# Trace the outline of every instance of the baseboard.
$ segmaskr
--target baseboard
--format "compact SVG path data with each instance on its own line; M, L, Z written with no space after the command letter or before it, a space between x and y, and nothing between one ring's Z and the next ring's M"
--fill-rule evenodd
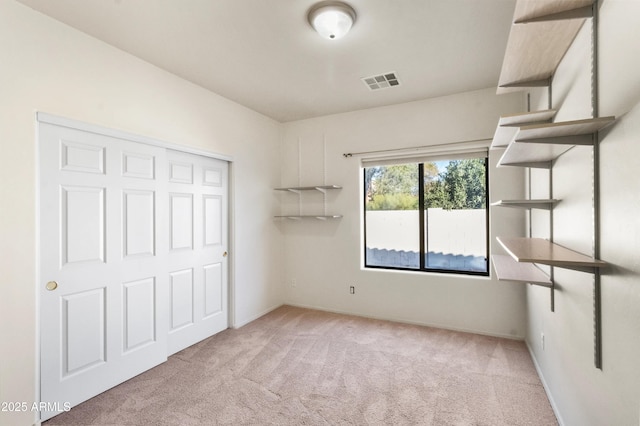
M521 336L505 335L498 333L493 333L480 330L460 328L440 324L409 320L400 318L379 316L357 313L359 312L343 311L324 307L285 302L284 305L317 310L339 314L350 315L379 320L383 320L407 324L423 326L447 330L494 337L512 340L524 341L524 337Z
M229 328L236 329L240 328L249 323L256 320L261 317L275 310L284 305L285 304L281 303L268 308L260 313L259 313L240 322L236 323L235 323Z
M543 373L539 364L531 347L525 338L525 343L528 350L532 359L534 366L540 379L544 389L553 411L560 426L564 426L566 424L563 420L558 407L554 400L553 395L546 381Z

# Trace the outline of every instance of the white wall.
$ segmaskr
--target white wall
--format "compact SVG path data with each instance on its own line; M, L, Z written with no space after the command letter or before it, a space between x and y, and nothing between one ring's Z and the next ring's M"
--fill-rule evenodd
M0 51L3 59L0 68L0 270L2 275L0 297L0 401L26 402L31 406L36 394L36 284L36 241L36 169L35 112L40 111L233 156L235 214L232 219L236 242L231 251L236 300L235 323L241 324L282 303L280 233L271 216L279 208L271 188L279 183L279 151L282 128L280 124L115 49L10 0L1 0L0 5ZM1 425L32 425L35 413L27 412L9 414L4 412L0 416Z
M602 370L595 369L593 358L593 277L589 274L555 268L556 296L555 313L550 312L548 290L536 288L528 289L528 319L527 342L539 367L560 421L566 425L638 425L640 420L640 264L637 259L640 248L640 180L637 175L640 168L640 14L640 2L632 0L605 0L600 8L599 81L600 116L615 115L619 119L611 128L601 133L601 221L601 258L611 264L602 274ZM553 238L559 243L588 254L592 253L592 211L591 207L592 157L590 148L576 147L559 158L553 168L554 197L562 200L553 213ZM591 53L591 24L588 20L555 74L553 89L553 106L559 109L559 121L591 117L590 61ZM544 172L535 172L532 179L532 193L541 196L548 191L548 174ZM549 237L548 215L532 222L534 236ZM532 92L538 108L547 108L546 93ZM545 348L541 343L541 332L545 337Z
M523 110L524 101L522 94L496 97L494 88L458 95L295 122L285 124L283 146L282 186L324 184L343 185L343 190L328 193L328 213L344 214L344 218L334 221L286 221L279 225L285 238L285 273L288 303L362 315L519 338L525 335L525 290L522 284L499 282L495 279L443 274L365 270L361 269L362 243L361 218L361 169L358 157L344 158L342 153L417 146L486 138L492 138L499 116ZM515 168L493 168L501 152L491 152L490 196L492 200L522 197L524 189L522 170ZM507 209L493 209L491 220L491 245L495 248L495 235L515 235L524 229L524 217ZM282 194L283 209L290 213L297 208L295 196ZM321 196L304 195L310 209L321 209ZM351 285L357 289L354 295L348 294Z

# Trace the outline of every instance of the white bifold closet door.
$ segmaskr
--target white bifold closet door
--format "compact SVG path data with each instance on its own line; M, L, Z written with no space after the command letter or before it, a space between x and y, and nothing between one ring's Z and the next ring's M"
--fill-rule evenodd
M42 421L57 414L67 405L74 406L166 360L167 356L227 328L227 163L207 157L176 152L161 147L88 131L41 122L39 126L40 196L40 282L41 400L50 409L41 411Z
M169 244L167 263L169 282L169 330L168 351L170 355L228 327L227 290L227 202L227 188L228 164L222 161L168 150L168 188Z

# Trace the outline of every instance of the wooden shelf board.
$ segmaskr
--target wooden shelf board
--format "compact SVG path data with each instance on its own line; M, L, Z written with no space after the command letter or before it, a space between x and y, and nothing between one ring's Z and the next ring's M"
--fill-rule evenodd
M572 136L590 135L610 125L615 121L615 117L611 116L604 117L592 118L579 120L537 124L521 126L515 136L514 140L518 142L529 141L539 141L545 139L560 138Z
M500 117L493 139L491 146L492 149L506 147L513 138L517 132L519 127L526 124L536 124L550 121L555 116L556 110L544 110L505 116Z
M576 145L589 145L593 143L593 138L589 136L615 122L615 117L609 116L589 119L530 125L519 127L516 134L505 150L498 164L503 165L522 165L528 163L545 163L553 160Z
M560 12L548 14L531 18L522 19L514 21L514 24L523 24L549 21L560 20L581 19L593 17L593 10L592 5L588 5Z
M320 185L316 186L293 187L287 187L275 188L273 189L280 191L289 191L293 192L298 191L323 190L337 189L341 189L343 187L336 185Z
M335 219L342 218L342 215L279 215L274 217L276 218L291 219L295 220L308 219L315 219L322 220Z
M556 204L560 201L556 199L530 199L528 200L500 200L491 204L493 206L509 207L518 208L523 208L528 209L533 208L549 210Z
M562 58L585 21L584 19L578 19L564 20L512 25L506 49L498 86L503 86L515 83L530 81L537 81L551 78ZM514 21L524 21L547 15L551 15L569 10L591 5L594 0L575 0L571 1L541 0L534 1L518 0L514 14ZM496 93L500 94L521 90L521 88L513 88L499 87Z
M549 288L553 286L552 282L546 274L531 263L519 263L510 256L506 255L493 255L491 256L498 280L506 280L520 282L525 282L536 285L544 286Z
M523 143L513 141L507 148L497 164L501 166L510 165L514 165L518 166L523 165L530 167L536 167L535 163L539 164L537 167L549 168L550 162L568 150L572 148L572 145L558 145L539 143L521 142Z
M509 238L497 237L498 241L507 252L518 262L524 262L544 264L552 266L585 268L589 267L598 268L606 266L606 262L585 255L574 251L540 238Z

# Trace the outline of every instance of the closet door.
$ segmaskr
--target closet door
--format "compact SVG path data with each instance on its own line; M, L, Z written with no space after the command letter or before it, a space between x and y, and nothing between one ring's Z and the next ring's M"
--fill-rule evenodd
M228 163L220 160L168 150L168 193L166 204L169 215L169 247L167 259L169 288L169 354L175 353L228 327L228 266L227 248L228 244Z
M41 399L49 409L41 413L43 420L102 392L166 360L168 335L169 273L167 266L169 216L163 205L167 192L166 149L46 123L39 124L40 197L40 277Z

